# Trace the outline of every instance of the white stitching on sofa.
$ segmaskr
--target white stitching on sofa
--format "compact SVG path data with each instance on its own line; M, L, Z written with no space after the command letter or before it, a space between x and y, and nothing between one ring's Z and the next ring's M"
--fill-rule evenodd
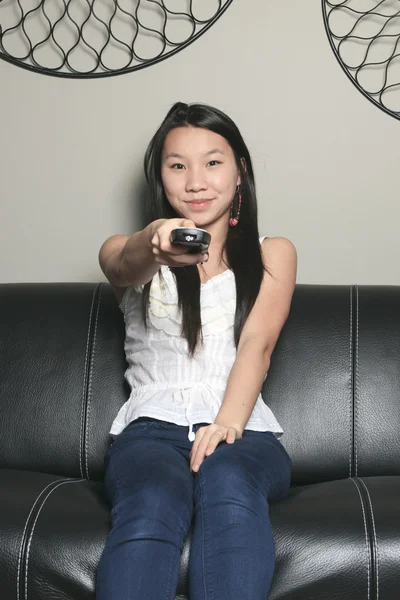
M359 302L358 285L355 286L356 292L356 335L355 358L355 374L354 397L355 426L355 476L358 477L358 448L357 444L358 428L357 418L358 414L357 409L357 392L358 372L359 342Z
M81 425L80 432L79 445L80 473L82 478L84 477L83 468L82 442L84 424L85 404L86 375L87 369L88 358L88 354L90 335L90 325L91 323L94 304L94 301L96 290L93 293L91 307L89 317L89 321L87 333L86 351L85 355L84 372L83 382L82 401Z
M366 491L368 499L372 518L374 541L376 552L376 568L377 590L377 595L376 600L379 600L379 552L375 525L374 514L371 500L368 488L362 479L359 479Z
M365 533L366 548L367 556L367 568L368 574L367 579L368 585L367 600L370 600L370 559L368 539L368 535L367 528L365 511L362 498L361 493L354 479L355 478L350 478L350 479L354 484L356 488L359 495L362 509L364 525Z
M99 289L99 295L98 299L96 317L93 338L91 361L88 383L87 408L86 414L85 433L85 456L86 472L86 476L89 480L88 452L88 430L90 411L91 394L92 386L92 378L94 361L96 345L96 339L98 322L99 312L103 287L103 284L100 284Z
M35 526L41 511L45 503L54 490L62 485L70 483L80 483L86 480L83 479L78 480L65 480L61 481L55 486L48 493L44 499L40 508L35 518L31 531L29 538L27 549L26 558L25 581L25 593L24 595L26 600L28 599L28 568L29 554Z
M350 350L349 354L350 358L350 376L349 380L350 390L350 401L349 405L350 419L349 417L350 425L350 441L349 464L349 476L351 479L352 473L352 457L353 435L353 422L352 424L353 417L353 413L352 408L353 404L352 375L352 358L353 360L352 351L352 312L353 308L352 297L352 285L349 289L350 291L350 336L349 334L350 342Z
M19 585L20 573L22 557L23 542L24 542L27 526L31 515L37 503L40 496L45 492L47 488L54 484L54 480L46 486L39 494L35 500L33 504L26 520L22 536L18 560L17 577L17 600L19 600Z

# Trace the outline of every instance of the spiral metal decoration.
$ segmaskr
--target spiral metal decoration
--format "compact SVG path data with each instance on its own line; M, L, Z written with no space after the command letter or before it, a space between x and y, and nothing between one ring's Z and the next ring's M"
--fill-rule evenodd
M361 93L383 111L400 120L400 0L322 0L322 5L325 27L332 48L336 57L344 71Z
M116 75L137 70L154 64L171 56L189 45L212 26L234 0L0 0L0 58L18 66L40 73L61 77L90 78Z

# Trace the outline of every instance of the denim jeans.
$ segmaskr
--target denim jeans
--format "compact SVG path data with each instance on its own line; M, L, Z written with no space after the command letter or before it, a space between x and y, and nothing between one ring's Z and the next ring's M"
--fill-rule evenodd
M275 564L275 551L269 515L269 504L287 497L290 485L292 461L283 446L273 433L244 430L242 438L232 444L220 443L214 452L205 458L197 472L190 472L190 453L193 443L188 440L188 427L142 416L132 422L116 439L107 452L105 460L105 488L112 510L112 527L102 555L97 575L96 600L175 600L180 570L181 553L191 525L193 529L189 561L189 600L266 600L271 586ZM195 432L208 423L200 423L193 426Z

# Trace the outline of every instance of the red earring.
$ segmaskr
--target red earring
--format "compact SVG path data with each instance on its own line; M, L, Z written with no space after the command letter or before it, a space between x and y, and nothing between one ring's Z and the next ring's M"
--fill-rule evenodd
M238 187L237 191L239 204L238 205L238 211L236 217L232 217L233 207L233 200L231 206L229 225L233 227L237 225L239 221L241 204L242 202L242 196Z

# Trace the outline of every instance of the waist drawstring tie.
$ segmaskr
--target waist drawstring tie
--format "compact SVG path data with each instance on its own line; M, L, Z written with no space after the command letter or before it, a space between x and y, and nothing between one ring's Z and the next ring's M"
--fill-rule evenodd
M203 382L200 382L187 387L177 390L173 393L173 401L178 405L185 406L185 414L189 424L188 440L193 442L195 439L195 434L193 430L193 426L195 422L191 416L191 409L196 406L198 409L201 402L208 407L211 407L215 418L218 413L220 406L220 399L215 392L211 385ZM199 395L195 393L199 391Z

